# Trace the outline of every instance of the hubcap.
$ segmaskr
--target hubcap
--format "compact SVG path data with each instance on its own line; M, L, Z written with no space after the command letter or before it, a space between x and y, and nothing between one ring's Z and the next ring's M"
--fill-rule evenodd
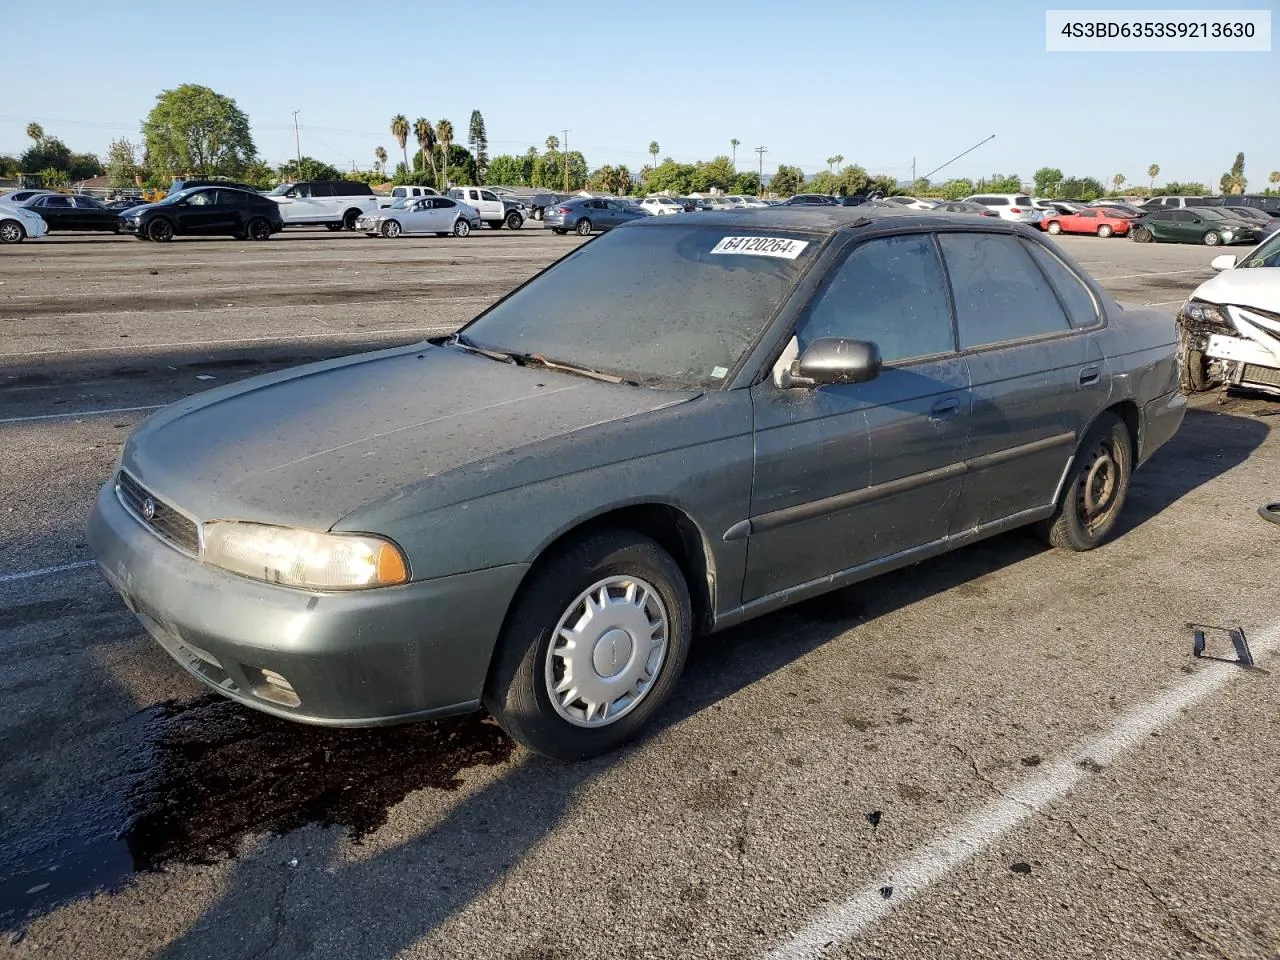
M599 581L581 594L570 604L556 626L545 660L545 685L552 705L562 718L578 727L599 727L611 724L635 708L648 694L663 665L668 645L669 627L666 609L654 586L634 577L616 576Z
M1089 468L1081 479L1078 501L1079 517L1081 524L1088 533L1093 534L1108 522L1119 491L1120 481L1120 468L1108 444L1102 444L1094 450Z
M18 226L11 223L7 223L0 227L0 238L7 242L13 242L17 240L20 234Z

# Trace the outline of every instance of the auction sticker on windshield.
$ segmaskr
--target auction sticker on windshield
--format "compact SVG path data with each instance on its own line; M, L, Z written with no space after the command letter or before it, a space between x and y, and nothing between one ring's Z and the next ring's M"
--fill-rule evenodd
M733 254L794 259L808 246L810 242L776 237L743 236L739 237L723 237L709 253L716 254Z

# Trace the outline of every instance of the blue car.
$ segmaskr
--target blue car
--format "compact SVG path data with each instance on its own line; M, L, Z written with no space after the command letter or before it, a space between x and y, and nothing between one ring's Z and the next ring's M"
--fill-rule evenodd
M579 198L546 207L543 217L545 225L560 236L572 231L581 236L588 236L594 231L603 232L623 223L647 217L647 213L619 199L598 199Z

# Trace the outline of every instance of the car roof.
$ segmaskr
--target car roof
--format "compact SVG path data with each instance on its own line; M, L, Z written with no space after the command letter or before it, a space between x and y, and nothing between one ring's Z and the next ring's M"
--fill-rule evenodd
M1036 236L1038 232L1018 223L994 218L976 218L966 215L877 207L860 206L814 205L778 206L730 211L711 211L699 214L696 219L679 217L653 217L631 222L626 229L670 229L691 224L723 229L730 235L736 230L746 229L757 230L775 229L804 232L823 237L831 236L846 228L869 228L878 231L913 230L952 227Z

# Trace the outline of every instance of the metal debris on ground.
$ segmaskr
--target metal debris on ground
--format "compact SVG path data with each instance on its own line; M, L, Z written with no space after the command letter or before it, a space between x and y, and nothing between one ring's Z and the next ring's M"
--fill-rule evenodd
M1195 657L1237 663L1247 669L1253 669L1256 665L1244 631L1240 626L1227 628L1196 624L1188 624L1193 632L1193 653ZM1230 641L1234 652L1234 659L1207 652L1209 634L1225 634Z

